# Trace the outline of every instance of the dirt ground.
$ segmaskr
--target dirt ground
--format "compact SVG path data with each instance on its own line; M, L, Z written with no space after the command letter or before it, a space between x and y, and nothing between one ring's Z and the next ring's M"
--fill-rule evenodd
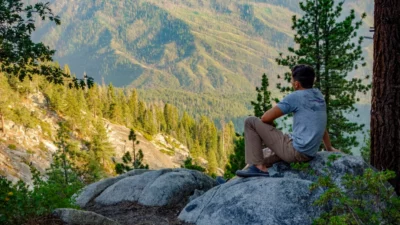
M119 204L107 206L92 205L82 210L92 211L102 215L119 222L122 225L193 225L191 224L183 222L177 219L179 214L186 204L184 202L177 204L173 206L155 207L149 207L140 205L136 203L129 202L125 202ZM23 225L65 225L60 219L50 215L32 219Z
M162 207L149 207L140 205L136 203L128 202L127 202L109 206L99 206L93 205L86 208L84 210L92 211L117 221L122 225L190 225L189 223L185 223L177 219L179 214L186 204L183 202L170 207L166 206Z
M51 215L47 215L49 216L43 216L31 219L23 225L64 225L64 224L60 219L55 217Z

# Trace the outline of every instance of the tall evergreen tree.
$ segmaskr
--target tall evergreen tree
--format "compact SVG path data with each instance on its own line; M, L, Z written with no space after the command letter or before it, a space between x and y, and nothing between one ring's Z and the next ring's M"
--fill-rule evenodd
M214 151L209 151L207 159L208 161L208 173L212 175L215 175L217 173L218 165L217 159L216 155Z
M57 145L59 149L58 153L56 154L55 159L61 161L61 167L63 172L65 185L69 184L69 175L68 171L71 167L69 160L67 159L69 152L69 145L68 141L70 138L70 130L68 129L68 125L64 122L65 123L62 122L58 124L59 128L57 134Z
M138 95L136 89L133 89L130 96L129 97L128 103L132 119L132 124L130 125L134 127L138 125L137 121L138 117Z
M364 85L363 80L368 78L368 76L360 78L354 77L350 79L348 73L358 68L360 64L365 67L364 59L362 55L362 47L363 37L358 37L357 31L362 24L362 20L366 15L362 15L361 19L357 21L354 10L351 10L349 15L342 20L342 11L344 0L336 4L334 0L305 0L300 3L300 7L304 14L300 19L293 15L293 24L292 29L297 32L294 37L294 41L298 45L298 49L292 48L288 49L291 55L284 57L282 55L277 60L278 64L291 68L297 64L308 64L315 68L316 76L315 87L320 89L324 96L327 105L328 123L328 128L332 144L336 147L344 151L349 153L353 146L358 146L356 139L355 133L360 131L363 126L357 123L350 122L344 115L357 111L354 104L359 101L357 95L361 93L366 93L369 89L371 85ZM286 72L284 79L290 82L291 74ZM290 88L277 85L283 91L288 91Z
M88 107L89 110L93 113L93 117L96 118L97 116L102 117L102 108L103 108L101 99L100 92L99 88L97 84L94 84L92 88L88 90L88 91L86 94L86 100Z
M272 108L271 101L271 93L272 92L268 91L269 83L268 79L265 73L262 76L261 87L256 87L257 95L257 101L251 101L251 105L253 106L254 114L257 117L261 118L261 117L265 112L271 108Z
M396 0L375 0L375 14L374 57L373 80L371 123L371 164L376 168L380 170L390 169L396 172L396 178L390 182L395 186L396 192L400 195L400 121L399 115L400 109L400 27L400 1Z
M143 164L144 155L141 149L140 148L137 154L136 151L136 146L140 143L134 130L132 129L131 129L128 137L132 142L133 156L133 160L132 162L132 157L129 151L128 151L123 155L122 159L122 163L116 163L115 166L116 173L121 174L125 172L129 171L133 169L147 169L150 167L146 164Z
M167 103L164 108L164 114L167 127L166 133L167 132L168 134L172 134L172 131L177 131L179 119L179 116L178 111L176 107L172 105Z
M234 148L234 152L229 156L229 161L227 165L226 166L224 176L225 178L229 179L235 176L235 172L238 170L242 169L246 166L245 159L245 153L244 149L245 149L244 137L240 135L238 135L238 137L235 142Z
M105 128L104 124L101 118L100 118L96 121L95 126L95 130L92 137L92 141L90 150L94 151L95 156L99 163L101 161L103 165L103 168L106 164L106 161L110 159L113 155L114 156L115 152L111 144L109 143L106 129Z
M136 160L136 145L140 143L139 142L137 139L137 136L134 130L132 129L130 129L130 132L128 138L131 142L132 140L132 147L134 158L134 163Z

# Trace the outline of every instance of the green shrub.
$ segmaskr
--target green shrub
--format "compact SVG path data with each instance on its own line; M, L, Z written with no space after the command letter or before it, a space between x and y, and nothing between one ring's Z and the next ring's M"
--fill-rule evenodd
M313 203L328 209L318 218L314 220L314 225L331 224L339 225L356 224L381 225L382 224L400 224L400 197L396 195L393 187L389 185L388 180L395 178L395 173L391 171L376 172L369 168L364 171L363 175L355 176L347 174L343 176L341 184L346 191L343 190L334 182L327 169L328 175L319 177L317 182L311 186L311 191L321 187L325 192ZM339 155L333 155L329 158L328 165L329 167L332 161L337 159Z
M44 136L48 137L52 137L52 130L50 125L46 122L40 121L40 126L44 135Z
M48 152L48 149L45 144L41 141L40 142L38 146L37 146L40 150L44 152Z
M28 149L25 151L29 154L34 154L34 151L30 149Z
M143 133L144 138L149 141L152 141L153 140L153 136L149 134L145 133Z
M67 171L68 177L68 181L65 180L65 174L62 169L60 159L55 158L51 167L46 173L47 180L43 178L35 168L30 168L33 175L33 188L29 189L27 185L23 181L13 184L4 177L0 176L0 224L8 225L23 224L33 218L51 213L55 208L78 208L74 203L73 195L84 186L72 168Z
M17 148L15 144L10 144L9 143L8 148L12 150L16 150Z
M174 156L175 154L176 153L172 150L162 149L160 149L161 152L170 156Z
M149 165L143 163L144 154L140 148L138 152L136 155L136 159L134 161L129 151L124 154L122 158L123 163L115 163L115 170L117 174L122 174L131 170L136 169L149 169ZM132 167L130 166L131 164L132 166Z
M184 164L180 167L190 169L192 170L196 170L201 172L205 172L205 168L202 167L194 163L193 164L193 159L191 157L187 157L185 161L183 162Z

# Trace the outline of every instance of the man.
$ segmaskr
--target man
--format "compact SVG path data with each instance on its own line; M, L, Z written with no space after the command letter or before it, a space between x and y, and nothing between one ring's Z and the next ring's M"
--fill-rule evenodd
M307 65L297 65L292 70L292 77L291 82L295 91L287 96L274 107L267 111L260 119L256 117L250 117L245 120L245 159L248 166L245 170L237 170L236 175L241 177L264 176L269 176L268 169L275 163L282 160L289 163L296 162L306 162L311 160L315 157L320 145L322 139L327 151L339 151L331 146L329 135L326 129L327 120L326 109L326 104L322 93L317 89L313 88L315 77L315 73L313 68ZM274 120L288 113L293 113L293 133L288 135L283 133L272 125ZM271 150L272 154L264 158L263 151L263 144Z

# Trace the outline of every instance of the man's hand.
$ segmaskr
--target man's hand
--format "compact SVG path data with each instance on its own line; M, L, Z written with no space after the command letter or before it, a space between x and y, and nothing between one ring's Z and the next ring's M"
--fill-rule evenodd
M327 151L334 152L343 152L331 146L330 149L326 149Z

